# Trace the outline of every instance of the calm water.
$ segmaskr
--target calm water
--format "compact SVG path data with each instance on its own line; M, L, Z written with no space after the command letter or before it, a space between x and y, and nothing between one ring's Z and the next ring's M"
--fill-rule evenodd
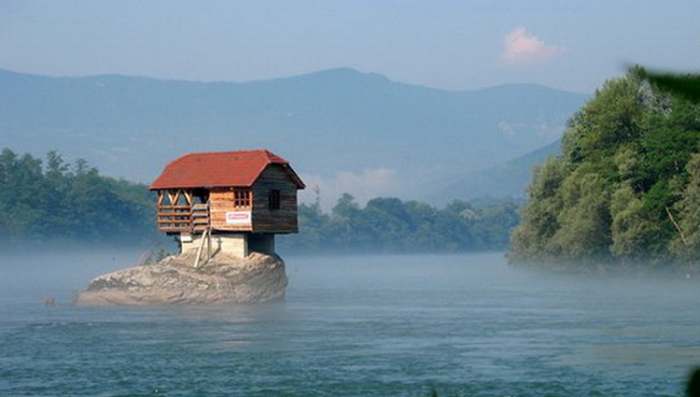
M0 257L0 396L39 395L227 395L427 396L433 386L442 396L622 396L681 395L683 378L691 366L700 363L700 288L689 281L587 280L529 274L507 267L501 254L454 256L373 256L367 257L287 258L290 283L286 303L258 306L123 308L78 308L69 304L73 292L84 286L91 277L134 260L136 252L104 252ZM43 296L55 296L59 305L45 308L41 303Z

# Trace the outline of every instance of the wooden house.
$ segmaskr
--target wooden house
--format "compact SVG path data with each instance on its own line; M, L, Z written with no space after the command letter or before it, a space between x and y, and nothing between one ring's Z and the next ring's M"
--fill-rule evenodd
M274 234L298 232L297 213L297 190L304 189L305 185L286 160L266 150L246 151L192 153L184 155L168 164L160 176L151 184L150 189L157 193L157 225L160 231L178 237L183 253L195 249L201 250L207 240L207 250L220 250L234 256L245 257L252 251L274 253Z

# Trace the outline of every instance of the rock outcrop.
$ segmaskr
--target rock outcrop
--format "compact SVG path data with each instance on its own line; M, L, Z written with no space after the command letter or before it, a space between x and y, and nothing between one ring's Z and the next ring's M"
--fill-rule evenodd
M194 269L194 255L170 256L154 264L133 267L102 275L92 280L87 288L78 295L75 303L85 305L137 305L182 304L243 303L253 303L283 300L287 283L284 261L279 256L253 253L246 258L238 258L219 253L205 263Z

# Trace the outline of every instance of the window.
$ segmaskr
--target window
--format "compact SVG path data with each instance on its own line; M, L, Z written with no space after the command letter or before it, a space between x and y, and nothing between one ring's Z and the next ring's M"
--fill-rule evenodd
M238 190L238 189L234 191L234 207L250 207L251 203L251 192L248 190Z
M269 205L269 209L272 210L279 210L280 208L280 190L270 190L268 198Z

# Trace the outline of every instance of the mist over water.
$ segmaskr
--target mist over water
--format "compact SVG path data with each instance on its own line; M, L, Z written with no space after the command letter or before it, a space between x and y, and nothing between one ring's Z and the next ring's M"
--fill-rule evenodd
M86 287L88 282L93 278L101 274L136 264L147 249L140 247L122 247L120 248L78 249L65 249L33 250L29 248L18 249L8 253L0 253L0 299L12 301L22 301L28 303L41 303L46 297L53 297L60 303L66 304L71 302L75 292Z
M0 395L195 395L427 395L432 386L442 395L531 396L554 395L682 395L683 379L691 366L700 364L700 317L696 311L700 294L696 281L621 277L599 279L536 274L508 267L501 253L443 256L286 257L289 287L286 301L280 304L200 307L87 308L70 305L74 292L85 287L92 277L134 263L142 253L139 249L10 254L0 257ZM41 303L48 295L56 298L58 305L48 308Z

